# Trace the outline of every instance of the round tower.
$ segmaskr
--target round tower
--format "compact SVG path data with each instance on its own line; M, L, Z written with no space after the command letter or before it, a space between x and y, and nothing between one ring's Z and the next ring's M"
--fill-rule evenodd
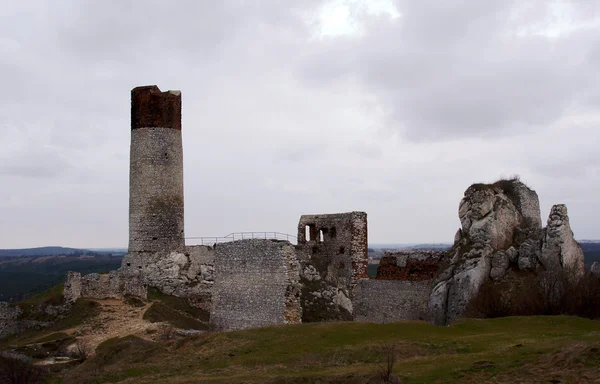
M157 85L134 88L131 92L131 123L129 221L129 252L151 252L181 250L185 247L184 232L184 210L183 161L181 127L181 93L177 91L161 92Z

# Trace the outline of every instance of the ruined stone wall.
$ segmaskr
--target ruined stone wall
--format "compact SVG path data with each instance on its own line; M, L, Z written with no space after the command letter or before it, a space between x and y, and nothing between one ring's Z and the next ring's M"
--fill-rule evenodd
M298 266L294 248L290 243L280 241L251 239L219 244L215 248L215 271L210 322L213 328L219 330L227 330L244 329L278 324L299 323L301 318L301 309L299 299L300 292Z
M434 250L395 250L393 251L385 251L384 255L381 259L378 267L376 279L383 280L401 280L418 281L431 280L435 278L441 263L447 253L446 251Z
M20 308L14 304L10 304L6 302L0 302L0 339L15 333L18 333L24 330L18 319L22 312Z
M206 246L188 246L182 251L175 251L148 253L142 252L130 252L124 257L120 271L126 283L130 282L130 286L125 287L129 294L137 296L136 291L145 287L154 287L167 294L190 299L195 305L208 311L210 307L211 292L214 282L214 265L215 253L212 247Z
M302 261L310 261L323 276L325 280L348 291L349 297L353 295L359 279L368 277L367 269L368 265L367 216L365 212L352 212L348 213L315 215L302 215L298 225L298 246L300 250Z
M81 297L81 272L75 272L69 271L66 278L63 289L63 296L66 302L70 303L74 302Z
M360 279L368 277L367 215L363 212L349 212L336 214L302 215L298 224L298 257L300 261L301 269L303 322L335 320L348 320L352 318L353 306L352 302Z
M129 252L183 251L185 245L184 238L184 215L183 158L181 132L181 94L177 91L162 92L155 86L133 88L131 95L131 137L130 160L129 241Z
M82 276L79 272L68 272L63 291L63 295L66 302L72 303L80 298L97 299L108 299L112 298L117 299L122 297L121 286L121 280L118 271L111 271L107 274L103 274L93 273Z
M428 301L432 286L432 281L417 281L383 280L363 279L359 282L355 305L354 320L362 322L387 323L409 320L428 320Z

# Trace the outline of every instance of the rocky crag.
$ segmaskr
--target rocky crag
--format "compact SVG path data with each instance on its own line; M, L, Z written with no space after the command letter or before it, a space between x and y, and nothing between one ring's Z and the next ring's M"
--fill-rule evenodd
M434 324L445 324L455 319L464 312L470 300L475 297L483 283L489 280L498 281L509 279L518 271L527 271L534 273L545 270L567 270L575 275L583 275L583 252L578 243L574 240L565 205L556 205L552 207L546 228L542 228L538 194L518 180L512 179L499 181L493 184L475 184L467 189L459 206L459 215L461 227L456 234L453 247L450 252L450 261L447 267L443 268L436 280L429 299L429 308Z

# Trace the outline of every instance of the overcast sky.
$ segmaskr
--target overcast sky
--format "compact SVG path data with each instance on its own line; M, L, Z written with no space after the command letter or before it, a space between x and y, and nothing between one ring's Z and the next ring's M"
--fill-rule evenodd
M277 231L294 234L300 214L367 211L370 243L451 242L459 224L457 209L465 189L474 182L490 182L502 176L517 174L539 193L544 224L552 204L566 203L576 239L600 238L597 221L600 216L600 0L504 0L402 1L234 0L204 1L98 0L0 1L0 215L0 248L58 245L77 247L126 247L128 236L128 188L130 125L130 90L136 86L156 84L163 90L182 90L186 236L220 236L239 231Z

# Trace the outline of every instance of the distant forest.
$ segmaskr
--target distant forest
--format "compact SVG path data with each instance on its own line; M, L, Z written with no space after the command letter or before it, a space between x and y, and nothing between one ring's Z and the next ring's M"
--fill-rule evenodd
M17 256L13 254L0 256L0 301L20 301L63 282L68 271L76 271L84 273L105 273L119 268L123 257L122 253L105 253L80 250L84 252L71 252L66 255L62 254L47 256Z
M38 256L94 256L117 255L124 255L127 250L105 250L99 251L97 250L81 249L53 246L44 247L21 249L0 249L0 257Z

